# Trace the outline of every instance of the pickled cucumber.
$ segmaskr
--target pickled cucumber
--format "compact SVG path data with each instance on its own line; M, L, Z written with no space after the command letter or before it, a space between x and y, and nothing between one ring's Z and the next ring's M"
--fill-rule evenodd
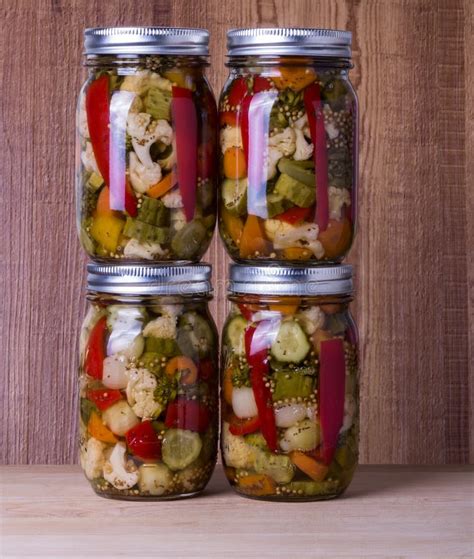
M271 347L271 353L274 358L279 361L284 362L298 363L304 359L308 353L311 347L308 341L305 333L297 322L293 320L287 320L281 324L276 338Z
M261 451L256 453L255 464L254 468L257 473L261 474L265 474L271 477L276 483L287 483L291 481L295 474L295 469L289 457L284 455L278 455Z
M122 233L127 237L134 238L141 242L148 242L161 244L166 243L169 237L169 229L164 227L159 227L128 217Z
M149 336L145 338L145 352L142 356L140 360L143 361L147 353L161 357L171 357L179 354L179 348L175 340L170 338L158 338L153 336Z
M300 165L301 162L297 162L286 158L281 158L278 164L278 168L280 172L285 174L305 185L314 189L315 187L316 181L314 172ZM313 166L314 169L314 163Z
M196 433L188 430L176 429L171 429L166 432L163 442L162 449L162 457L163 461L171 470L175 471L184 469L197 459L201 451L202 443L200 436Z
M144 196L137 216L137 220L157 227L169 225L169 211L160 200Z
M226 334L228 343L234 354L239 355L245 355L245 347L244 338L245 330L248 324L243 316L238 315L232 319L228 324L226 330Z
M272 396L273 401L283 400L289 398L308 398L314 391L314 382L312 377L293 372L288 370L286 371L278 371L273 375L274 389Z
M207 234L207 229L201 221L196 219L188 223L173 236L171 243L171 247L177 259L190 260L194 258L200 251Z
M170 120L171 92L156 88L157 87L153 87L148 90L144 100L145 111L153 116L153 118L157 120L161 119Z
M293 203L298 206L305 208L309 207L315 203L315 183L311 186L297 180L285 173L282 173L278 179L275 188L275 193L279 194Z
M336 494L338 493L339 483L337 480L327 480L322 482L316 481L293 481L285 486L290 493L295 492L302 496L326 496Z
M226 210L230 213L237 216L245 214L247 210L247 186L248 182L247 179L225 179L222 184L221 189L223 202Z

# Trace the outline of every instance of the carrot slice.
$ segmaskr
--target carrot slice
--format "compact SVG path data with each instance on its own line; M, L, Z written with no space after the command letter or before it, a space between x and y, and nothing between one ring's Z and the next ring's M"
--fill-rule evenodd
M233 373L232 367L228 367L225 371L223 376L222 391L222 395L225 402L231 406L232 404L232 394L233 390L232 379L232 371Z
M282 299L283 304L269 304L269 310L280 312L285 315L289 315L297 313L298 308L301 303L301 299L297 297L286 297Z
M110 190L107 185L102 188L99 194L97 201L96 210L96 215L103 215L112 214L113 212L110 207Z
M247 169L244 151L240 148L236 147L231 147L225 151L224 155L223 162L224 173L227 178L232 179L239 179L243 178L247 176Z
M162 196L168 192L172 188L176 185L177 179L176 181L176 176L173 172L169 172L164 178L162 178L159 182L152 186L150 188L147 192L147 195L153 198L158 198Z
M318 238L324 249L324 256L327 258L338 258L344 256L350 247L352 240L352 227L350 222L346 217L340 221L330 219L326 230L320 232Z
M93 411L90 417L87 428L91 436L103 442L112 443L118 442L115 436L103 423L101 419L97 413Z
M167 364L165 368L165 373L170 377L174 377L178 372L180 375L180 382L184 384L194 384L197 380L198 374L198 370L193 360L188 357L184 356L176 356L171 359Z
M247 476L240 477L238 483L239 489L244 493L249 495L260 496L271 495L275 493L276 485L273 479L267 475L263 474L251 474Z
M263 222L260 218L254 215L248 215L246 222L243 229L240 244L240 258L246 258L253 257L258 253L258 255L263 256L269 252L269 243L265 236Z
M329 467L326 465L318 462L304 453L299 451L294 451L290 453L290 458L293 463L296 467L302 471L312 479L316 481L323 481L328 473Z
M304 261L309 260L312 256L312 252L308 249L300 247L290 247L283 250L283 255L285 259L290 260L300 260Z
M298 92L311 83L315 81L316 77L316 72L310 68L298 66L282 66L280 69L280 76L272 76L272 80L275 84L277 88L281 90L286 88L290 88Z

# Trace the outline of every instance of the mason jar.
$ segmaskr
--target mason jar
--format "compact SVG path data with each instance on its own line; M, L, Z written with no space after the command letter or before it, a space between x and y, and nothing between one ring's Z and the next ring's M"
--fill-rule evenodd
M209 265L181 266L121 266L90 264L88 268L88 293L89 307L80 335L80 461L82 468L94 491L104 497L133 500L158 500L192 496L202 491L211 477L216 459L218 430L217 373L218 336L207 305L212 291L210 282L211 270Z
M358 145L357 130L358 108L355 93L348 76L351 66L351 33L346 31L293 28L270 28L266 29L238 29L228 32L228 51L230 74L221 94L219 108L220 130L220 184L219 225L220 233L229 254L237 262L268 261L309 265L341 262L351 246L354 235L356 207Z
M244 496L267 500L302 501L330 499L343 493L350 483L358 460L359 403L357 352L357 330L349 309L352 298L352 271L350 266L326 267L256 267L232 265L230 271L229 300L233 303L222 333L221 382L221 447L226 476L235 491Z
M77 114L77 175L76 188L78 233L83 247L92 259L105 262L118 259L129 262L160 261L198 262L211 242L216 219L216 200L217 106L205 74L208 63L208 32L201 29L145 27L141 28L95 28L85 30L85 64L88 68L88 77L79 95Z

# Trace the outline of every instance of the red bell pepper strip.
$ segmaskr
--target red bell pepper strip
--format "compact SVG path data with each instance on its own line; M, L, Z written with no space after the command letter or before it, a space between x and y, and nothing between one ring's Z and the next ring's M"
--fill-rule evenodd
M106 340L108 332L106 317L101 317L91 331L85 352L84 371L91 377L101 380L103 375L103 362L106 356Z
M131 186L127 178L126 180L125 193L125 209L130 217L136 217L138 211L137 208L137 199Z
M237 436L241 436L252 433L256 432L260 427L260 420L258 416L251 418L244 419L238 418L234 415L230 420L230 425L229 430L232 434Z
M275 218L290 224L294 224L303 221L307 219L311 212L311 208L305 208L293 207L278 215Z
M307 114L311 137L314 147L313 156L315 165L316 181L316 222L320 231L324 231L328 228L329 217L328 182L328 164L327 155L326 136L319 84L316 82L304 88L304 101L305 109Z
M125 436L128 447L132 454L144 460L159 460L161 457L161 442L158 438L151 421L147 420L140 423L128 431Z
M105 74L91 82L86 92L86 111L88 127L92 146L98 168L106 184L109 185L109 122L110 120L109 107L110 94L109 89L109 76Z
M253 312L251 308L245 304L240 303L238 306L241 313L244 318L249 321L252 320Z
M177 158L177 173L179 188L182 197L186 219L189 223L194 217L196 201L197 167L197 154L198 126L196 108L194 103L192 91L186 88L173 86L172 91L172 96L171 109L175 135Z
M231 110L236 110L241 104L248 92L247 80L243 77L239 77L233 82L228 95L228 102Z
M122 395L120 391L115 389L92 389L87 391L87 398L93 402L99 410L103 411L107 409L117 402L122 399Z
M345 392L345 360L344 343L342 339L336 338L321 342L319 378L319 415L322 434L321 453L324 464L330 464L336 451L339 434L343 424Z
M269 372L268 353L268 347L252 354L251 349L253 337L256 330L255 326L248 326L245 331L245 346L247 361L250 368L250 379L257 407L260 424L260 430L267 443L270 450L276 453L277 449L277 433L275 417L270 389L266 384L265 378Z
M224 125L234 126L234 127L238 125L238 113L234 111L221 111L219 117L220 124L226 126Z
M166 413L165 424L167 428L176 428L188 430L201 433L207 430L210 422L210 414L207 407L194 400L179 399L169 404Z
M272 84L269 80L268 78L260 76L259 77L258 75L254 77L253 82L253 92L256 93L269 90L272 88Z

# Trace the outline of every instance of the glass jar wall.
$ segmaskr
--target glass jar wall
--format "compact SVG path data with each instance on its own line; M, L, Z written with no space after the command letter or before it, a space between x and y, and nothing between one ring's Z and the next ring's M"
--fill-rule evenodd
M349 250L354 236L357 177L357 98L348 77L351 54L351 34L347 32L312 29L245 29L228 32L228 47L230 75L221 94L219 108L220 130L220 193L219 224L220 234L231 257L237 261L273 261L287 263L323 264L340 262Z
M86 61L90 74L79 95L77 118L77 223L81 243L90 257L102 261L121 259L130 262L144 260L198 262L210 243L216 220L216 189L217 111L214 97L204 73L208 52L208 32L201 30L165 28L107 28L86 30Z
M350 484L358 459L358 401L357 331L349 310L352 288L350 265L337 268L253 268L234 265L231 269L230 296L232 306L222 334L221 419L221 448L226 475L235 491L245 496L273 500L319 500L339 496Z
M216 329L208 310L210 266L157 267L105 266L89 265L89 309L83 324L80 341L80 461L85 474L95 492L104 497L131 499L155 500L191 496L201 491L210 479L216 461L218 428L217 371L218 339Z

